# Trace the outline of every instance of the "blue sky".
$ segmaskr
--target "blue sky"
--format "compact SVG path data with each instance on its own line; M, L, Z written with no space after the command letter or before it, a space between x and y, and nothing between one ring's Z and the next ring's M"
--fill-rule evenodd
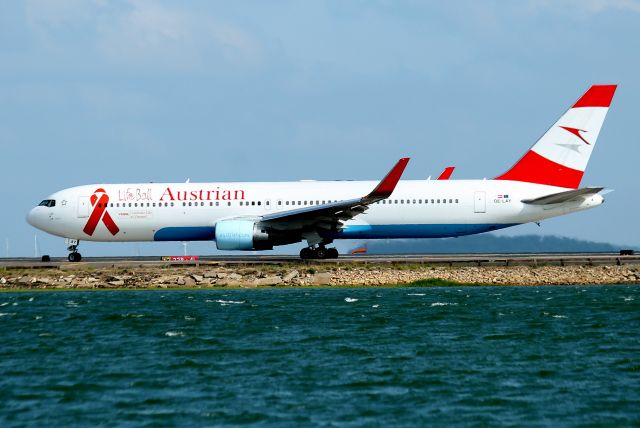
M101 182L194 181L257 181L315 179L377 179L401 156L413 157L404 177L418 179L437 174L447 165L457 165L454 178L490 178L509 168L535 141L593 82L620 84L582 184L615 188L601 208L544 222L541 228L530 224L505 230L501 234L551 234L640 246L638 182L637 102L640 98L640 57L638 53L640 1L628 0L487 2L357 1L186 1L182 2L55 0L0 2L0 235L3 257L7 238L11 255L32 255L36 232L43 253L66 254L62 240L34 230L23 220L27 211L47 195L64 187ZM180 244L84 244L83 254L179 252ZM215 246L206 242L197 248L206 253Z

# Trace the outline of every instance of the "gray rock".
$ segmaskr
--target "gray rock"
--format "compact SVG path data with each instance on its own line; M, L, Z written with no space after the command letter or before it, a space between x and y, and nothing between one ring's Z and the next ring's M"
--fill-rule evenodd
M115 280L113 281L109 281L108 284L114 286L123 286L125 284L124 280Z
M216 278L218 277L218 273L214 271L206 271L203 273L203 277L206 278Z
M184 279L184 285L187 286L192 286L196 285L196 281L192 278L191 277L187 277L185 278Z
M269 277L259 278L253 281L253 285L254 284L258 286L274 286L282 283L283 281L281 277L279 276L267 276Z
M18 283L23 284L32 283L33 281L31 277L25 276L20 278L19 277Z
M238 281L242 279L243 277L242 275L235 273L230 273L232 274L228 274L226 278L231 281Z
M220 279L226 278L228 275L228 274L224 272L221 272L217 273L217 278Z
M185 278L182 276L178 276L176 283L178 285L185 285Z
M176 278L169 276L160 276L155 278L151 281L151 282L155 284L165 283L169 283L173 281Z
M315 274L312 278L312 283L316 285L329 285L331 284L332 274L329 272L325 272L323 273L319 273Z
M0 278L0 284L6 284L7 282L6 278L5 277L1 277L3 278Z
M289 282L298 276L299 272L296 270L294 270L288 273L283 277L283 281L285 282Z
M191 277L194 280L199 283L203 281L204 277L200 275L194 274L192 274Z

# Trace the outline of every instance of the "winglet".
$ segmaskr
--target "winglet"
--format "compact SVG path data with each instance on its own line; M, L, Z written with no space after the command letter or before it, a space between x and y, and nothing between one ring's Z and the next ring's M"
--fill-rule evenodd
M446 167L437 179L438 180L448 180L451 176L455 168L454 166L448 166L450 167Z
M411 158L401 158L389 172L380 182L373 191L364 197L365 200L370 201L376 201L388 198L392 194L406 167L410 159Z

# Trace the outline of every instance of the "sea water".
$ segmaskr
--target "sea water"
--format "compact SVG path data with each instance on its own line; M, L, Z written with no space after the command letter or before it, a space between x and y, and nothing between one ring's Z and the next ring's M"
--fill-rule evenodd
M601 286L393 288L357 288L229 290L60 292L0 293L0 426L177 426L200 425L342 426L535 425L640 425L640 287L635 285Z

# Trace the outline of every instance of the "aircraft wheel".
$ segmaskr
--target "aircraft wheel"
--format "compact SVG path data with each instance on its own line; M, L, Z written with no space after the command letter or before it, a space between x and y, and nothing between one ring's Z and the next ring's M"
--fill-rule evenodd
M337 249L335 248L329 248L327 251L327 258L336 259L339 257L339 254Z
M300 250L300 258L304 260L313 258L314 254L312 250L310 248L306 247Z
M318 247L315 251L315 254L316 258L321 259L325 259L328 257L328 253L326 248L322 247Z
M82 257L80 253L76 252L73 252L68 255L68 260L71 262L77 262L81 261Z

